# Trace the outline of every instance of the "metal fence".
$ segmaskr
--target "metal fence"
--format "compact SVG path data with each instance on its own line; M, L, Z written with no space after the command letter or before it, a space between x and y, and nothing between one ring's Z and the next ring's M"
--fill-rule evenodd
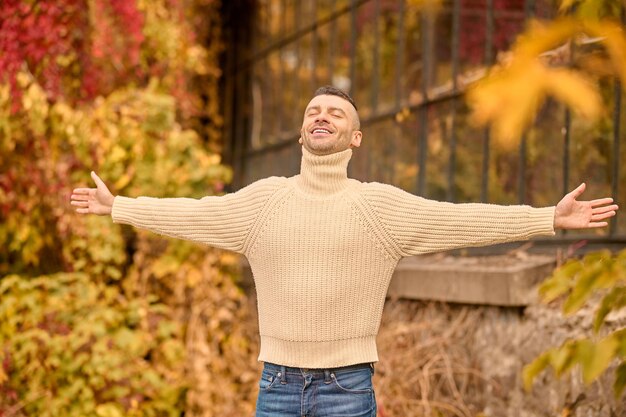
M225 6L227 47L224 91L226 146L226 159L235 169L234 189L269 175L294 175L299 169L301 150L297 141L304 108L316 87L330 83L349 91L358 104L365 141L355 153L350 166L350 175L360 180L388 182L424 197L457 202L481 201L502 204L552 205L581 181L589 183L589 199L608 194L626 209L626 190L618 186L626 177L626 169L620 168L626 158L622 125L626 116L621 104L623 93L618 81L603 81L602 90L610 112L600 124L591 125L573 115L561 105L548 101L537 115L534 127L522 136L516 150L504 149L492 140L488 129L475 128L469 119L464 97L468 85L483 74L485 67L494 63L498 54L507 50L530 18L552 18L556 10L549 0L447 0L437 9L424 9L422 1L402 0L251 0L228 2ZM559 235L561 240L589 239L598 243L626 243L626 216L620 214L609 229L590 235L571 233Z

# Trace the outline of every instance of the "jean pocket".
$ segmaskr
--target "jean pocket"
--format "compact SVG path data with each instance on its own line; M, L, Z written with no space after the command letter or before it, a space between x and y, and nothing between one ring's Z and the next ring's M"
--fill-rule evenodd
M261 377L259 383L259 388L262 390L268 390L280 379L280 375L279 375L275 373L264 369L262 372Z
M368 369L363 369L363 370L343 372L335 373L331 373L331 378L334 384L342 391L357 394L367 394L372 393L373 389L372 384L372 372Z

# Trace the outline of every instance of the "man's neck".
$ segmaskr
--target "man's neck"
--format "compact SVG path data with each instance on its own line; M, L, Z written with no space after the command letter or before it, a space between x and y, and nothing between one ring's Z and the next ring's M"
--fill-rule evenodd
M316 195L320 196L325 195L331 195L341 191L345 188L348 182L347 173L347 167L352 155L352 149L349 149L328 155L316 155L307 150L303 146L302 151L301 172L297 179L298 187L308 194Z

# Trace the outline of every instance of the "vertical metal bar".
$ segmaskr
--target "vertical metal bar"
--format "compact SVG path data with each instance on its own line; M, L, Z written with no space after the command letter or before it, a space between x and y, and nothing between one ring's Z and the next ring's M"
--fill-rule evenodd
M351 27L350 50L350 74L349 72L350 80L350 94L354 95L355 91L356 79L356 54L357 32L357 0L351 0Z
M526 201L526 177L527 159L528 133L524 132L520 140L519 151L518 174L518 202L523 205ZM526 0L524 6L526 19L530 19L532 17L534 6L534 0Z
M485 63L489 66L493 64L494 54L493 52L494 46L493 38L495 22L494 9L494 0L486 0L486 28L485 51Z
M571 129L572 117L569 109L566 105L565 109L564 120L564 126L562 130L564 145L563 177L563 185L562 194L564 195L569 192L570 175L570 158L571 136ZM570 54L570 65L573 58L574 52L574 45L572 41L569 42ZM566 230L561 230L561 235L565 235L569 232Z
M619 168L620 162L620 153L621 107L622 86L620 82L616 80L614 88L614 102L613 123L614 127L613 132L613 156L612 179L612 199L617 202L619 197L619 192L620 172ZM610 235L613 236L617 233L618 222L614 219L610 224Z
M379 71L380 49L380 33L379 29L380 7L380 0L374 0L374 17L373 21L374 29L374 44L372 72L371 76L372 81L371 90L371 109L373 114L375 114L378 106L379 85L380 79Z
M619 192L620 172L619 168L620 164L620 150L621 120L621 110L622 85L619 79L615 79L614 90L613 135L613 152L612 187L612 197L615 202L619 202ZM615 236L618 231L618 223L617 219L613 219L610 223L610 236ZM621 20L623 24L626 23L626 7L622 3L621 10Z
M524 204L526 199L526 171L527 149L527 134L528 133L524 132L521 137L519 146L518 177L518 200L519 204Z
M566 108L564 116L564 127L562 128L563 142L563 173L562 194L564 195L569 192L570 163L570 150L571 136L570 132L571 124L571 115L570 110Z
M533 17L535 13L535 0L526 0L525 3L525 19L529 19Z
M235 108L234 113L234 121L235 125L233 130L234 138L233 160L232 161L234 169L234 182L235 187L241 187L244 183L246 179L247 168L246 151L250 137L248 116L250 101L250 73L253 69L237 65L238 70L235 71L233 83L235 89L234 104ZM241 6L239 5L234 5L232 17L233 17L233 35L232 39L236 46L235 59L236 64L243 62L248 58L252 48L254 18L250 15L245 15L243 19L237 19Z
M311 82L310 95L314 92L317 87L317 54L318 32L318 28L316 24L312 34L311 57L310 69L311 68ZM317 23L317 0L312 0L312 19Z
M236 188L243 187L244 155L243 151L245 132L243 128L243 124L242 116L243 112L240 106L242 103L241 95L243 94L241 78L246 70L243 70L236 73L235 80L237 98L238 108L235 115L235 124L234 139L235 137L233 156L233 182Z
M295 57L294 80L295 84L293 92L294 92L294 101L295 109L300 110L301 86L300 72L301 58L301 52L300 43L302 39L301 37L294 41L294 53ZM302 10L300 1L295 1L294 20L294 31L297 32L300 28Z
M402 85L401 78L403 73L404 33L404 0L397 0L398 12L396 16L397 22L396 31L397 29L396 44L395 80L394 87L394 107L396 112L399 111L400 103L400 97ZM384 171L386 175L385 181L391 183L395 182L395 174L396 170L388 162L390 158L393 158L394 152L397 143L402 140L403 134L398 122L394 119L392 128L393 136L393 141L385 141L384 149L386 165Z
M235 78L237 63L237 42L235 42L235 31L232 27L233 12L235 8L231 2L224 6L224 12L223 16L224 22L224 38L228 46L225 51L226 63L226 67L228 70L225 75L224 92L224 137L225 141L224 154L224 162L233 166L234 156L234 132L236 113L236 101L234 96L235 88Z
M404 75L404 63L405 35L404 24L405 19L404 16L405 0L398 0L398 32L396 56L395 99L395 110L399 112L401 103L403 101Z
M430 27L432 16L424 10L421 15L422 52L422 81L421 85L422 95L422 105L420 108L420 126L419 158L418 163L419 169L417 189L418 195L426 196L426 171L427 149L428 125L428 88L430 85L430 66L431 52Z
M258 60L253 60L251 65L252 81L252 89L254 89L254 85L255 79L258 80L261 100L261 104L259 108L262 114L259 120L263 121L262 123L270 127L269 130L273 136L278 134L276 120L267 120L262 117L264 109L265 100L270 99L274 92L267 97L263 94L267 90L266 86L267 84L265 79L255 77L255 71L258 66L263 66L262 70L266 74L271 74L270 69L269 56L266 56L260 64ZM270 26L270 17L271 9L268 5L268 3L260 3L257 9L263 16L263 27L265 28L265 32L253 37L255 38L262 37L272 40ZM258 50L257 43L260 41L253 41L253 49L252 56L256 56ZM264 128L262 124L261 129ZM253 143L251 147L255 146ZM254 95L253 91L250 92ZM252 102L254 103L254 97Z
M487 66L491 66L493 62L493 43L494 21L494 0L487 0L486 11L486 29L485 50L485 63ZM489 179L490 142L490 133L489 129L485 129L483 137L483 155L482 172L481 195L481 202L487 202L489 197L488 193Z
M277 50L279 61L279 86L272 86L275 97L275 101L281 104L277 110L278 123L277 124L277 131L282 134L284 126L283 122L286 117L285 113L291 107L286 105L283 101L285 98L281 87L285 85L285 77L284 70L285 66L284 61L284 55L283 46ZM286 30L287 0L282 0L281 5L281 12L280 33L283 37L286 31Z
M455 201L456 197L455 180L457 141L456 133L457 117L457 100L455 96L451 102L451 116L450 139L450 156L449 154L447 201ZM459 54L461 0L453 0L452 17L451 62L451 75L452 79L453 93L456 93L458 86Z
M336 38L337 26L337 18L333 18L330 24L330 32L328 42L328 84L333 84L334 63L335 53ZM332 12L334 13L336 8L336 4L333 0L332 5Z

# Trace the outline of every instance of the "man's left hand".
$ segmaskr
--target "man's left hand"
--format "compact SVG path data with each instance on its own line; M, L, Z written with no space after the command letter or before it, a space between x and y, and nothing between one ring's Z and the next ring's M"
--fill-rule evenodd
M613 203L613 198L603 198L590 201L578 201L577 198L585 191L586 185L583 183L571 192L565 195L561 201L557 204L555 211L554 225L555 229L581 229L605 227L609 224L605 220L616 215L619 206Z

